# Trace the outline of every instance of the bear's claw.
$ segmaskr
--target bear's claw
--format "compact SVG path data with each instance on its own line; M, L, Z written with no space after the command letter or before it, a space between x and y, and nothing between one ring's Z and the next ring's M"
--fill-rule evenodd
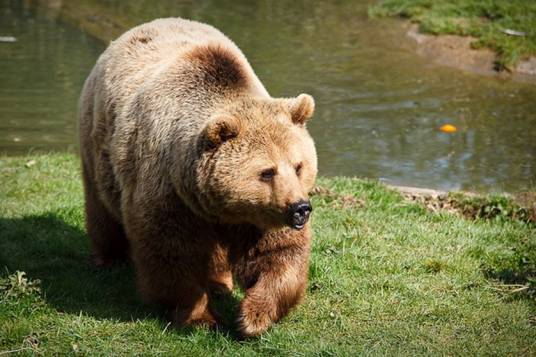
M272 324L273 320L269 311L267 312L268 304L253 304L250 299L245 299L242 304L239 315L237 319L237 323L239 331L244 337L252 337L257 336L266 331Z

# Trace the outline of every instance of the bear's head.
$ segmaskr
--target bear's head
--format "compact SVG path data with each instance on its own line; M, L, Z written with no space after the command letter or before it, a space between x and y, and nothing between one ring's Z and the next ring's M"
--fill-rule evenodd
M306 224L312 209L308 196L309 192L313 187L317 173L317 158L313 141L306 129L305 122L312 117L314 110L314 102L312 97L304 93L295 98L274 99L268 98L257 99L247 98L233 101L214 114L204 128L200 137L199 145L202 153L196 169L196 188L203 211L223 223L250 223L262 228L268 228L287 225L299 230Z

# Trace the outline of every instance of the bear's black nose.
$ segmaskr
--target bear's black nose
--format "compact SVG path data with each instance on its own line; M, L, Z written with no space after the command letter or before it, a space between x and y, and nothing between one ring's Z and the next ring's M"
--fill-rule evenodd
M287 214L287 221L290 226L298 230L303 228L308 220L311 212L312 211L312 207L309 201L303 201L303 200L292 204L289 206Z

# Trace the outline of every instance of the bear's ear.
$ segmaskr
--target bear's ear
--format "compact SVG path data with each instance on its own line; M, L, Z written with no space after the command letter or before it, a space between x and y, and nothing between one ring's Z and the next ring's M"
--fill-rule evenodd
M303 124L313 116L315 105L314 100L311 95L305 94L300 94L297 98L286 99L286 104L291 115L292 122L296 124Z
M239 124L238 120L234 117L224 115L226 116L219 116L211 120L207 125L204 131L206 138L212 147L218 147L223 143L237 136L239 132Z

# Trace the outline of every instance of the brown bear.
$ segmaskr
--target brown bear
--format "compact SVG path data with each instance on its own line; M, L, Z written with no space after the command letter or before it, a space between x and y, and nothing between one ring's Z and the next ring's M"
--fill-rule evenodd
M246 292L238 316L238 330L245 336L258 335L286 314L303 296L307 278L311 233L308 220L312 208L307 197L317 175L317 159L313 141L304 126L315 110L312 96L302 94L295 98L272 98L258 79L245 57L235 44L218 30L208 25L178 18L156 20L132 29L111 43L99 59L85 83L80 102L80 138L87 230L92 242L92 254L95 264L102 266L129 257L134 261L140 293L144 300L164 305L171 309L174 322L178 325L197 324L218 325L211 303L211 289L218 288L231 291L234 278Z

